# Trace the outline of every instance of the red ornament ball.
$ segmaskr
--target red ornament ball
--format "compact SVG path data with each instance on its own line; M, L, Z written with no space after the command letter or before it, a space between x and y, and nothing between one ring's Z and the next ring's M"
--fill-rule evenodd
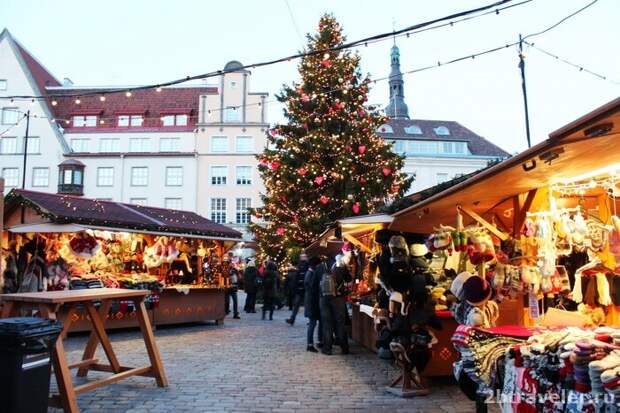
M320 61L320 64L322 67L329 68L332 66L332 62L328 59L327 59Z
M386 167L385 167L382 169L383 175L387 177L387 176L391 175L392 171L390 168Z
M271 162L271 163L269 167L273 170L277 170L279 168L280 164L279 162L275 161Z
M276 230L276 234L280 236L283 236L285 233L285 229L282 227L278 227Z
M324 205L328 203L329 201L329 197L328 197L324 195L322 195L319 199L320 202Z
M297 170L297 171L299 175L304 176L307 172L308 171L304 168L302 167Z

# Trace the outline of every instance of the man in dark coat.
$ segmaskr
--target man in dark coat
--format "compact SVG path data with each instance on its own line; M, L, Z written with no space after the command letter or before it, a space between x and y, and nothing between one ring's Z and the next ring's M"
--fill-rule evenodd
M302 253L299 257L299 263L297 267L297 270L295 286L295 295L293 303L293 307L292 312L290 318L285 321L292 326L295 322L296 317L298 313L299 309L303 303L305 296L305 289L304 285L305 275L309 267L308 262L308 258L306 254Z
M314 346L314 332L318 322L318 346L322 347L323 338L322 335L322 325L320 315L320 284L321 278L326 270L325 265L320 258L315 256L309 259L309 268L306 273L304 283L305 289L304 310L304 314L309 320L307 331L307 351L314 352L318 352Z
M338 262L332 266L330 271L335 285L335 291L333 295L326 295L324 290L320 299L320 310L323 327L323 334L324 344L321 353L328 355L332 354L333 335L335 334L341 349L342 354L349 354L348 339L347 333L345 328L346 318L346 297L345 284L351 282L352 278L348 269L342 262Z
M250 260L248 263L244 272L244 288L247 295L244 310L247 313L255 313L255 304L256 300L257 288L256 280L258 273L254 260Z

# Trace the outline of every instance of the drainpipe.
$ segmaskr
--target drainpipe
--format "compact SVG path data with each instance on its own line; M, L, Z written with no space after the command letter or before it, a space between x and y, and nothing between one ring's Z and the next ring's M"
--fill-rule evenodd
M120 153L121 165L121 177L120 202L123 203L124 201L124 186L125 182L124 175L124 164L125 154Z

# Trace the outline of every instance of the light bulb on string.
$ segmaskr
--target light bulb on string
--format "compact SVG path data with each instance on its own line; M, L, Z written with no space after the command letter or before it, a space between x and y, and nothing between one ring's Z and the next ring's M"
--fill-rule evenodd
M101 95L99 98L100 101L103 102L107 99L106 98L104 95Z
M80 103L81 105L81 101L78 97L78 99L75 99L75 104L79 105Z
M127 97L128 98L132 96L132 92L128 91L125 93L126 98Z

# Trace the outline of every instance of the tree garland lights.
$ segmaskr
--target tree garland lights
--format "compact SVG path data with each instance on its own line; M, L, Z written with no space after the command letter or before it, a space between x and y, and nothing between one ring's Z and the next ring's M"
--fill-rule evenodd
M262 197L264 206L253 210L253 215L265 224L251 224L262 257L271 257L281 263L312 241L324 230L326 224L340 218L354 215L372 213L386 202L402 195L409 187L412 179L399 172L403 164L403 158L393 153L389 144L376 134L377 128L389 120L365 106L370 80L361 76L358 55L339 48L344 42L341 27L332 15L325 15L320 19L318 34L309 37L308 49L311 53L304 57L299 64L301 82L284 86L278 100L285 104L284 114L288 122L274 126L267 134L269 145L259 157L259 170L267 191Z

